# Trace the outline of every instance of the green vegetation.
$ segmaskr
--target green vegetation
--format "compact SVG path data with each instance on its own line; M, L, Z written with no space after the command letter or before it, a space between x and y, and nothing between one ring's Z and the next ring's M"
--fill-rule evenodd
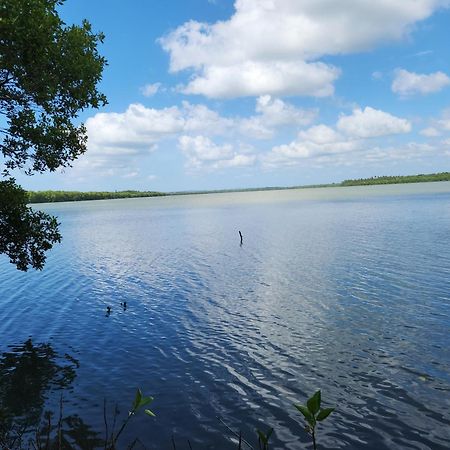
M15 184L13 180L0 181L0 252L8 255L11 263L15 264L18 269L25 271L31 266L37 269L42 269L45 262L45 252L51 248L53 244L61 241L61 236L58 231L58 223L56 219L40 211L34 211L27 206L28 197L25 191Z
M441 173L423 174L403 176L386 176L374 177L363 179L351 179L343 181L339 186L348 186L371 185L390 184L413 183L427 182L450 181L450 172L439 172Z
M20 170L29 175L69 166L75 159L86 151L87 136L85 125L77 125L75 121L81 111L90 108L99 108L107 103L106 97L96 89L107 61L97 52L97 45L103 41L104 36L93 32L89 22L83 21L81 25L66 25L59 16L57 10L65 0L2 0L0 7L1 15L0 66L0 152L4 161L4 170L0 176L4 178L0 183L0 253L5 253L19 269L25 271L30 267L42 269L45 259L45 252L61 239L56 219L44 213L36 213L26 206L28 196L16 183L11 174L13 170Z
M306 405L298 404L294 404L295 408L303 415L307 423L306 430L311 436L313 442L313 446L314 450L317 450L316 433L316 429L317 423L323 421L333 412L335 408L327 408L321 409L321 392L319 389L312 397L308 399Z
M361 179L352 179L337 183L312 185L285 187L267 187L257 188L235 189L212 190L206 191L193 191L173 192L167 193L148 191L136 191L132 190L112 192L86 192L64 191L48 191L28 192L29 203L61 202L70 201L96 200L107 199L128 198L149 197L171 195L182 195L205 194L222 193L245 192L298 189L305 189L331 187L338 187L387 184L411 183L445 181L450 181L450 172L440 172L442 173L411 175L409 176L384 176Z
M87 192L65 191L46 191L28 192L28 203L36 203L59 202L76 201L95 200L116 199L129 198L148 197L163 196L167 194L158 192L148 191L142 192L129 190L127 191L105 192Z
M5 422L0 422L0 442L1 448L7 448L11 450L19 450L32 448L38 450L73 450L81 448L103 448L107 450L116 450L124 447L122 442L119 447L119 438L137 413L142 410L147 416L156 417L155 412L144 408L153 402L153 397L143 395L140 389L137 389L136 395L129 411L123 420L119 429L116 433L117 418L120 414L116 405L111 429L108 420L105 401L103 411L103 419L105 426L104 439L100 438L100 433L93 431L89 425L85 424L79 416L74 415L63 418L63 400L60 396L59 418L56 424L52 423L52 413L47 412L43 415L45 420L39 425L29 426L36 422L36 417L33 422L28 422L22 427ZM319 389L308 401L306 405L294 404L297 410L301 412L308 424L305 430L312 436L313 449L317 450L316 424L327 418L334 411L334 407L321 409L321 393ZM269 441L274 432L274 428L269 428L266 432L256 429L257 442L259 450L269 450ZM238 439L238 450L242 450L243 444L250 449L254 449L253 445L242 436L242 432L237 433L219 419L233 436ZM145 448L137 437L127 448L132 449L138 442ZM176 450L177 446L173 435L172 438L172 447ZM189 440L188 443L189 449L193 448ZM26 412L26 401L22 406ZM40 401L39 407L42 408L42 401Z

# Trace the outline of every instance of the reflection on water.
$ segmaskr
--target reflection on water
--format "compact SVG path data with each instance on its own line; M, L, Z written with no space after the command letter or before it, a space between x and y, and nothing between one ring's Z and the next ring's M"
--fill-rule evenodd
M51 342L57 354L69 353L81 362L63 407L68 417L78 412L93 430L103 430L102 400L118 401L122 415L138 387L155 398L156 420L138 416L130 426L128 438L139 437L152 448L168 448L173 433L179 443L190 440L194 448L229 448L230 443L217 416L250 439L256 428L274 427L273 449L297 449L309 444L301 420L291 403L303 401L319 387L328 405L337 405L337 411L320 429L321 449L448 449L450 445L450 286L450 183L431 183L422 185L344 188L109 201L43 206L62 221L64 242L51 252L44 272L20 274L6 263L0 265L0 344L23 342L33 335L33 342ZM104 317L108 305L112 313ZM242 247L238 230L244 237Z
M75 414L62 418L60 425L59 420L51 422L54 417L47 416L48 422L41 427L39 437L39 442L45 442L49 439L49 448L56 450L92 450L105 448L105 442L99 432L93 430L91 426L85 423L82 418ZM58 433L60 428L60 438Z
M49 343L36 344L29 338L24 344L12 346L8 351L3 353L0 359L0 448L9 450L27 448L54 448L69 449L76 448L89 450L103 445L103 440L77 415L57 417L59 411L50 411L45 409L47 400L57 393L61 396L60 412L63 413L63 391L68 395L67 389L74 381L79 364L78 360L67 354L59 355ZM58 430L62 432L58 439Z
M11 347L9 351L2 354L0 361L0 410L4 421L10 419L18 420L21 424L29 426L36 426L41 418L46 400L49 394L56 390L60 390L69 386L75 378L79 364L76 359L67 354L61 357L54 350L49 343L35 344L29 338L24 344Z

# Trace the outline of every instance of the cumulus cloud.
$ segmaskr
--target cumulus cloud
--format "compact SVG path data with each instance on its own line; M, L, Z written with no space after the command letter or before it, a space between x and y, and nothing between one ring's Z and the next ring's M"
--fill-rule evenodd
M256 102L256 106L255 110L257 114L250 117L237 120L236 126L244 136L252 137L258 139L270 139L280 127L291 126L299 127L311 124L317 117L318 111L314 109L306 109L298 108L280 99L266 95L258 98Z
M346 140L341 137L341 141L335 143L315 144L310 141L297 140L288 145L274 147L272 151L262 157L262 165L269 169L285 166L308 165L312 167L338 166L347 166L360 164L364 165L391 162L400 162L410 160L423 161L423 159L446 153L441 144L433 145L426 143L410 142L393 146L383 146L374 144L371 140L358 139L354 140Z
M192 170L207 169L218 169L234 167L243 167L253 165L256 158L255 156L237 152L231 145L227 144L219 145L215 144L212 140L207 137L200 135L196 137L184 135L178 139L179 147L187 158L187 167Z
M364 138L377 137L396 134L409 133L411 130L411 124L408 120L396 117L386 112L369 107L367 107L363 110L359 109L355 109L351 115L340 117L337 123L337 128L342 132L353 137Z
M76 172L94 172L99 176L123 176L129 178L137 176L140 161L158 148L159 144L165 140L180 138L179 146L188 159L188 166L192 169L208 168L207 170L252 165L256 158L244 148L233 149L228 145L217 146L210 137L225 136L237 141L241 138L250 139L272 138L278 129L285 126L302 126L312 123L318 112L313 109L302 109L276 98L265 96L256 100L255 115L247 117L225 117L203 104L192 104L185 101L181 105L158 109L145 107L141 104L131 104L124 113L98 113L86 121L88 136L88 153L75 164ZM211 161L207 163L209 157Z
M87 120L86 125L89 138L88 144L89 154L101 154L105 156L134 155L145 153L154 150L157 143L164 139L175 137L182 133L192 133L203 132L211 135L220 134L226 134L234 124L233 120L221 116L216 112L203 105L194 105L184 101L181 107L176 106L160 109L148 108L141 104L131 104L124 113L98 113Z
M379 149L372 143L373 139L394 134L407 133L411 130L411 125L407 120L396 117L386 112L367 107L363 109L355 109L351 115L344 115L339 118L335 127L321 124L300 131L296 139L289 144L274 146L270 152L262 156L262 162L265 167L274 167L296 165L299 161L332 162L336 163L351 160L346 155L357 152L365 154L364 158L370 160L368 149L372 151L373 158L380 153Z
M300 95L322 97L329 96L334 93L333 83L341 71L336 68L319 62L309 63L302 61L289 61L265 62L245 61L238 65L225 67L221 66L210 66L205 68L202 73L189 83L181 92L188 94L200 94L212 98L229 98L247 96L255 96L267 94L280 95Z
M442 89L450 84L450 78L444 73L440 71L428 74L420 74L412 72L409 72L403 69L396 69L395 76L391 86L392 91L404 97L420 94L424 95L441 91Z
M98 113L87 120L86 125L89 138L88 144L90 156L99 155L103 157L112 157L143 154L154 150L158 142L164 139L176 137L182 134L198 134L211 136L220 135L241 135L252 138L271 138L280 127L289 126L299 127L310 124L317 117L317 110L298 108L289 103L270 96L262 96L256 100L255 114L248 117L225 117L203 104L193 104L183 101L181 107L175 106L161 109L149 108L141 104L131 104L124 113Z
M212 135L228 134L234 126L234 119L223 117L215 111L202 104L193 105L188 102L183 102L183 112L185 123L183 131L185 132L196 133L200 132Z
M85 121L89 139L88 144L91 153L101 153L106 155L125 154L135 154L154 149L154 144L162 138L172 135L183 130L185 121L179 108L175 107L160 109L147 108L140 104L131 104L124 113L99 113Z
M276 146L267 154L262 157L263 165L267 167L274 167L297 164L299 160L306 159L316 159L320 157L345 153L357 150L360 143L356 140L349 139L343 136L330 127L323 125L319 125L308 130L299 133L297 140L288 144Z
M314 109L307 110L298 108L280 99L271 97L270 95L265 95L258 98L256 104L256 112L261 115L261 120L268 126L276 127L286 125L294 125L301 126L308 125L317 117L318 111Z
M332 144L340 141L342 138L334 129L325 125L322 124L315 126L308 129L299 133L298 137L304 141L309 141L312 143L319 145Z
M226 98L244 96L255 96L267 94L327 96L333 94L333 83L339 75L339 69L319 61L322 56L343 54L368 50L383 42L402 39L410 31L413 24L430 16L437 8L448 5L448 0L403 0L399 2L387 1L369 2L365 0L353 0L350 7L346 3L327 0L235 0L235 13L229 19L210 24L190 20L159 40L162 46L170 55L170 71L175 72L187 69L194 70L194 76L184 89L185 93L205 95L214 98Z

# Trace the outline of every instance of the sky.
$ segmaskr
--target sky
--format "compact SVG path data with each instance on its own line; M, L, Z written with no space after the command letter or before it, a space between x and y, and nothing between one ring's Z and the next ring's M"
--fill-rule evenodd
M99 88L108 98L108 105L100 110L85 111L79 116L88 129L88 151L69 169L51 174L28 176L17 174L16 178L26 189L99 190L122 190L126 189L171 191L302 185L335 182L350 178L450 171L450 0L132 0L67 0L58 10L67 24L89 20L95 31L102 31L107 37L99 52L109 60Z

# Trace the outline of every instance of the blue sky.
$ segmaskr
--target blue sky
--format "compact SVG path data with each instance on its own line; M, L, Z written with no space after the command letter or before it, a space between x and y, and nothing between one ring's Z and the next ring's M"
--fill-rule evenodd
M172 191L322 183L376 175L450 171L450 2L438 0L216 0L163 1L68 0L60 8L60 14L67 23L79 23L87 17L95 30L105 32L106 38L100 50L108 62L100 88L108 96L109 105L100 111L84 111L80 118L87 126L89 137L88 152L63 173L16 177L24 187L31 189L116 190L129 189Z

